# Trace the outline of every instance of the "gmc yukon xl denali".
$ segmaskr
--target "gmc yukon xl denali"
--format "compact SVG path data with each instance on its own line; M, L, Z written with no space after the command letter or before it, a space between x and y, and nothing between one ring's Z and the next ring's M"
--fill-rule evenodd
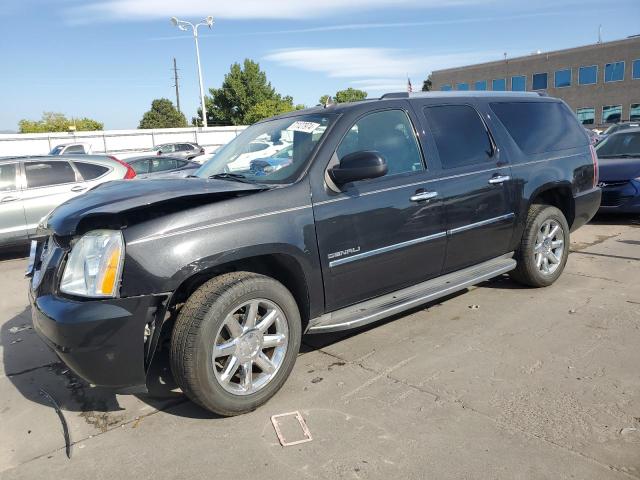
M34 328L59 357L86 381L122 392L145 392L149 368L156 355L169 354L173 376L185 394L197 404L225 416L253 410L276 393L292 370L303 335L359 327L503 274L532 287L550 286L561 274L568 257L570 232L590 221L600 203L596 157L585 132L567 106L559 100L532 93L486 92L446 92L421 94L388 94L379 99L293 112L254 124L223 148L191 178L106 183L58 207L40 223L44 240L33 244L29 273Z

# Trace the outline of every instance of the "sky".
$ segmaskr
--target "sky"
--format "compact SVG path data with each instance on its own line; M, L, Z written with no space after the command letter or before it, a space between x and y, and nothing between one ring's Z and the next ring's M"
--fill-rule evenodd
M603 41L616 40L640 33L640 0L347 0L48 0L0 0L0 59L3 66L0 78L0 131L15 131L21 118L38 119L44 111L53 111L76 117L86 116L103 122L107 129L134 129L154 98L165 97L175 101L172 74L172 60L175 56L179 70L181 108L190 120L200 103L192 33L178 30L168 19L173 16L196 22L210 14L216 19L212 29L200 28L200 48L205 89L220 86L231 64L250 58L258 62L277 92L294 97L294 102L314 106L321 95L350 87L364 89L372 98L390 91L405 91L408 76L417 90L431 70L501 59L505 53L510 57L595 43L601 24Z

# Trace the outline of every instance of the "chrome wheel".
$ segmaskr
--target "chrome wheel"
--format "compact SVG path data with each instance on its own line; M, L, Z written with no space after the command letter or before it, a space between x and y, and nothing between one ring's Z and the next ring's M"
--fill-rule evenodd
M534 256L536 268L544 275L551 275L558 269L562 261L564 249L565 236L562 227L556 220L548 219L541 226L537 233L534 251Z
M257 392L266 386L276 375L284 360L289 340L289 330L287 320L282 310L274 303L265 299L253 299L232 309L225 319L217 334L212 353L213 368L219 384L227 391L236 395L249 395Z

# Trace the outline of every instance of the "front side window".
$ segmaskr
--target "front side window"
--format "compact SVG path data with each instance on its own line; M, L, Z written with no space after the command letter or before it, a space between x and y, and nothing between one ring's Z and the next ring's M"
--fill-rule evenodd
M457 83L456 88L457 90L461 91L465 91L469 90L469 86L468 83L464 82L460 83Z
M487 82L486 80L482 80L480 81L476 81L475 84L475 90L480 91L488 90L487 89Z
M637 59L633 61L632 66L632 78L635 79L640 79L640 59Z
M610 105L608 106L602 106L602 123L617 123L621 121L622 113L622 105Z
M625 132L623 131L609 136L596 148L599 157L602 158L624 156L629 156L640 157L640 132Z
M621 81L624 79L624 75L625 65L624 61L618 61L620 62L607 63L605 66L605 82L610 82Z
M555 72L555 81L554 79L555 88L562 88L571 86L571 69L562 69L564 70L559 70Z
M64 151L65 154L84 154L85 152L84 147L81 145L72 145L67 147Z
M537 73L532 75L532 89L535 90L543 90L547 89L548 83L548 78L547 73Z
M596 64L592 66L583 66L579 68L579 85L589 85L597 83L597 78L598 68Z
M69 162L59 161L44 161L40 162L24 162L27 184L27 188L34 188L76 182L75 173Z
M514 91L526 91L526 76L513 76L511 79L511 90Z
M252 125L223 147L217 150L213 157L195 172L196 176L206 178L213 176L234 177L239 180L260 183L289 183L295 181L308 163L314 150L336 117L331 114L317 113L299 115L265 121ZM289 147L292 154L282 157L277 155Z
M451 85L449 84L442 84L440 88L441 91L451 91L452 89Z
M357 121L346 134L336 152L339 159L349 154L360 151L371 150L378 152L387 162L388 171L387 175L393 175L407 172L424 170L424 166L418 143L409 119L404 111L398 110L388 110L369 114Z
M177 168L177 163L175 159L169 158L165 158L159 157L161 158L152 159L150 163L151 165L151 172L157 172L171 170Z
M584 125L593 125L595 122L595 108L589 107L584 108L578 108L576 112L579 121Z
M587 141L583 128L576 120L575 116L563 103L552 101L523 102L501 102L491 103L490 107L523 153L530 154L573 148L586 145Z
M443 169L448 169L483 163L490 158L492 147L489 135L483 122L475 109L467 105L444 105L424 108L424 112L433 135Z
M16 190L16 177L17 163L9 163L7 164L0 164L0 192L4 192Z
M505 91L506 89L506 79L502 78L500 79L494 79L492 82L492 90L495 91Z
M640 103L635 103L630 105L630 109L629 120L632 121L640 121Z
M166 145L162 145L159 147L159 151L162 153L170 153L174 152L174 150L175 146L173 144L170 144Z

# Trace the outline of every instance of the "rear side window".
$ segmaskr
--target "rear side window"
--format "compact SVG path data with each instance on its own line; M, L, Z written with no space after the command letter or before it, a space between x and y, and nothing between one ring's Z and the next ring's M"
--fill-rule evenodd
M73 162L85 181L92 180L101 176L108 172L109 168L104 166L95 164L80 162Z
M143 160L133 161L129 163L136 173L136 174L140 174L149 173L149 161L151 160L145 159Z
M177 168L175 159L160 158L156 159L151 159L151 172L156 172L170 170Z
M62 162L45 161L41 162L25 162L25 169L27 184L28 188L42 187L75 182L75 173L69 162Z
M13 163L8 164L0 164L0 192L5 191L9 191L16 190L16 170L17 164Z
M572 113L560 102L502 102L500 103L491 103L490 106L520 149L526 154L532 154L572 148L586 145L588 141L582 127L576 120Z
M483 163L490 158L492 147L488 133L484 124L475 109L467 105L444 105L440 106L426 107L424 111L435 141L443 168L447 169Z

